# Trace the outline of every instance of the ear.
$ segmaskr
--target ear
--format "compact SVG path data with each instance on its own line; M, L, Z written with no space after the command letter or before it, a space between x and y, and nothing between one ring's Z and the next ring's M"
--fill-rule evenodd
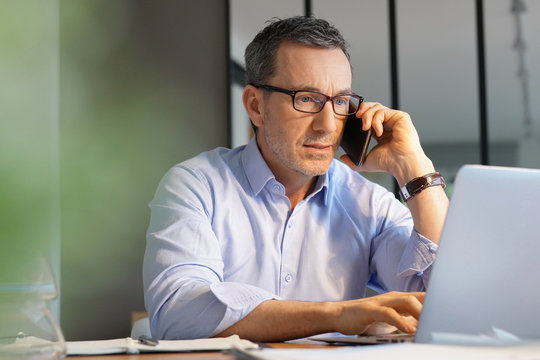
M263 123L263 92L251 85L246 85L242 97L244 106L252 122L256 127L260 127Z

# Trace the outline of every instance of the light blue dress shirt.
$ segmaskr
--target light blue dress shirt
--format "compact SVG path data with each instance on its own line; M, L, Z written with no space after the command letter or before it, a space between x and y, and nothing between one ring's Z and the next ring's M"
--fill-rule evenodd
M263 301L270 299L282 299L312 301L335 301L363 298L367 285L379 291L424 291L437 246L414 231L410 212L386 189L369 181L337 160L333 160L328 173L319 177L314 191L292 210L284 188L275 178L259 152L254 139L248 145L233 149L217 148L175 166L164 176L151 203L151 220L148 230L143 272L146 308L150 316L152 335L160 339L182 339L206 337L219 333L243 318Z

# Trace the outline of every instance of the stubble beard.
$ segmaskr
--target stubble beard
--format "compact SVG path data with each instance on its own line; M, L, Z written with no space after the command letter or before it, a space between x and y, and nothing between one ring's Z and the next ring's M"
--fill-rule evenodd
M284 131L280 130L276 135L268 134L266 131L264 134L265 140L269 149L277 160L284 166L290 170L294 171L299 174L312 177L325 174L329 168L333 157L323 156L307 158L302 157L295 149L302 148L303 143L307 143L319 141L335 144L335 141L328 141L321 137L311 137L295 144L295 148L289 151L280 139L286 138Z

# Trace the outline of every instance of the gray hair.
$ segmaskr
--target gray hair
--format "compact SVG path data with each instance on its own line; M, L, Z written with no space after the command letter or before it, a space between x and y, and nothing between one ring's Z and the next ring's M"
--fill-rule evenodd
M340 48L349 60L348 45L341 34L338 29L325 20L312 17L300 16L296 16L285 19L272 19L266 27L257 34L253 40L247 47L245 52L246 74L246 83L257 83L262 84L275 74L276 68L276 59L279 46L282 41L290 41L306 45L317 46L329 49L333 49Z

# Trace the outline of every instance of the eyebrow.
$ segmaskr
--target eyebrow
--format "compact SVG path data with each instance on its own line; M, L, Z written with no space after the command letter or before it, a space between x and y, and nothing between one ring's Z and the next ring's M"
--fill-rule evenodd
M316 91L316 92L325 93L319 89L315 88L311 86L305 85L301 85L298 87L292 87L292 89L297 90L295 91L301 90ZM352 89L350 88L345 88L335 93L338 94L343 94L352 93Z

